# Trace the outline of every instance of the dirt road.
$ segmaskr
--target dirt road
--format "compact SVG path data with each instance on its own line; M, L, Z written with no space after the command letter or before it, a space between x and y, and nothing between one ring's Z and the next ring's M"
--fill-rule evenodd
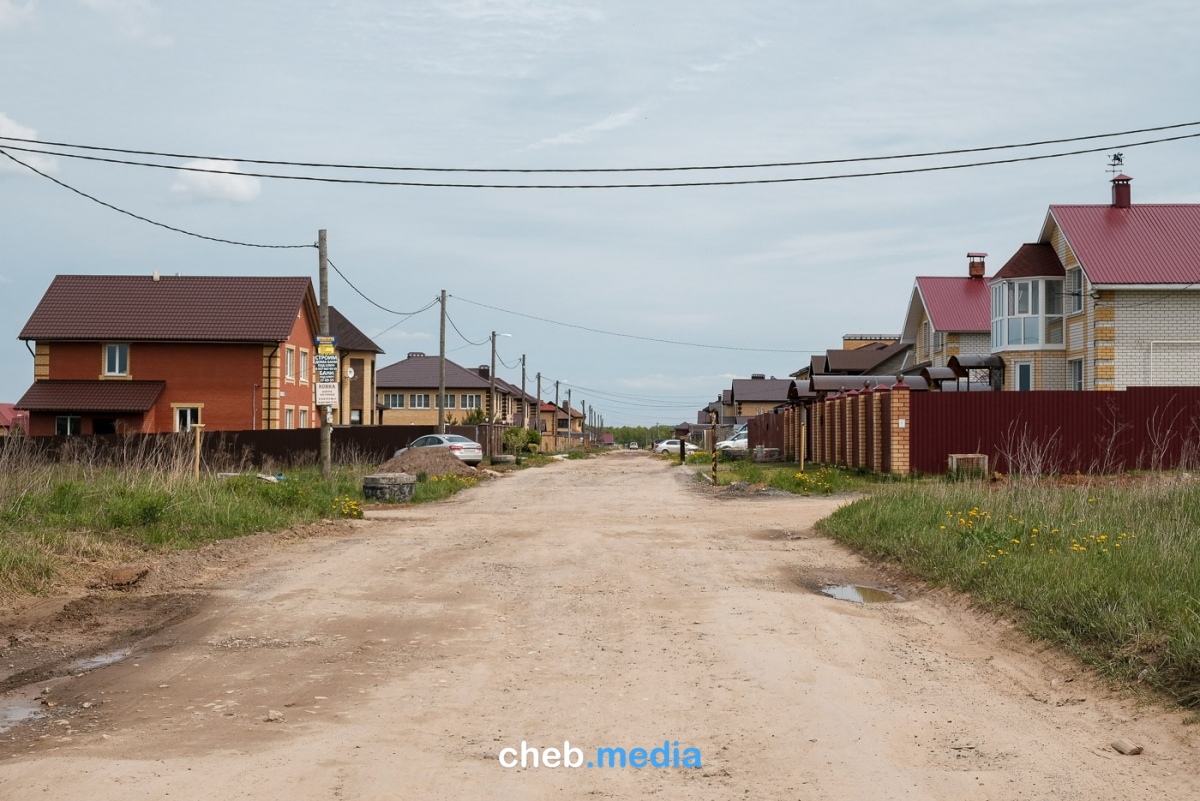
M1135 706L1109 693L1062 657L1040 653L1000 624L980 618L956 600L900 585L904 603L858 605L812 592L825 583L886 583L866 563L808 529L841 500L714 494L650 455L623 453L524 472L482 484L446 503L391 510L341 536L291 541L250 565L223 575L195 615L144 640L125 658L82 675L49 682L50 716L0 734L0 799L529 799L556 798L821 799L1200 799L1199 753L1179 715ZM504 767L500 761L518 761L522 742L541 751L571 743L565 758L584 767ZM587 768L602 748L618 748L647 767ZM1108 746L1122 736L1146 747L1141 756L1122 756ZM657 768L665 741L667 762L700 758L701 768Z

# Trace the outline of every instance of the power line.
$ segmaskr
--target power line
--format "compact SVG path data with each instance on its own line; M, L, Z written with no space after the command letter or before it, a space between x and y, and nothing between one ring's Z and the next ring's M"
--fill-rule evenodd
M424 307L413 312L402 312L387 308L375 301L357 288L335 264L331 260L327 259L329 266L358 294L369 303L388 313L402 316L406 318L421 313L440 301L440 299L436 299Z
M488 343L490 337L478 342L471 340L461 333L448 312L445 317L458 335L469 345L478 346Z
M294 245L274 245L245 242L203 235L153 220L106 202L61 181L25 162L13 156L4 149L0 149L0 154L59 186L100 205L143 222L181 234L208 241L245 247L263 249L290 249L315 248L316 244Z
M8 149L66 158L177 171L269 179L348 185L431 188L546 190L633 189L762 185L800 183L938 172L1053 159L1108 151L1114 148L1130 148L1198 138L1200 132L1176 136L1047 154L935 166L814 176L680 182L589 184L530 184L456 183L344 178L233 171L117 159L6 145Z
M519 365L519 363L512 365L508 364L497 351L497 358L505 368L512 370L515 370Z
M911 159L1026 148L1093 140L1199 126L1200 121L1190 122L1071 137L1046 139L1037 141L903 154L802 161L656 167L579 168L483 168L374 165L328 162L311 162L211 156L97 146L0 135L0 140L92 151L188 160L222 161L280 166L348 170L450 173L539 174L671 172L752 169L827 165Z
M374 339L379 337L395 328L414 316L428 310L439 303L440 299L435 299L431 303L419 310L410 314L405 315L395 322L372 337Z
M750 348L679 341L622 333L567 323L524 313L517 312L470 300L460 296L449 296L469 304L520 317L569 328L605 335L644 341L683 346L745 352L754 352L800 354L823 353L825 349L800 350L780 349Z

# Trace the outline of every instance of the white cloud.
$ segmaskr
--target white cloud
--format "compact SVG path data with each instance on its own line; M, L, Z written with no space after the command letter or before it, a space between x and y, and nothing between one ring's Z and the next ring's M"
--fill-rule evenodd
M127 39L157 47L170 46L174 40L158 31L158 19L162 13L148 0L79 0L88 8L111 19L121 35Z
M597 135L622 128L631 125L644 114L647 104L643 103L621 112L610 115L594 123L563 133L543 139L530 148L569 144L582 144L594 139Z
M692 65L691 69L696 72L703 73L713 73L723 71L729 66L766 47L769 42L760 38L755 38L751 43L734 49L724 54L711 63Z
M17 123L0 112L0 136L7 136L25 139L38 139L37 131ZM19 159L44 172L54 172L57 168L57 162L52 157L13 151L13 157ZM29 174L28 170L6 158L0 158L0 173L14 173ZM12 144L24 147L38 147L35 145L27 145L23 143L11 143L0 140L0 146L7 144Z
M234 162L209 160L196 160L187 162L182 166L195 169L216 170L224 174L205 172L181 172L179 178L171 188L172 192L186 199L196 199L221 200L239 203L246 203L256 200L261 193L261 183L258 178L234 174L240 171L239 165Z
M14 28L33 18L34 14L34 7L32 1L20 4L12 0L0 0L0 29Z

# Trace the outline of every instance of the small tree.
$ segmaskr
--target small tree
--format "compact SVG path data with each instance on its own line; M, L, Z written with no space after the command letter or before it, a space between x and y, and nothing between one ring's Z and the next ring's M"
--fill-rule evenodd
M466 425L480 425L486 422L486 416L482 408L474 408L465 416L463 424Z
M506 452L516 455L523 451L528 440L526 428L512 427L505 430L502 436L503 447Z

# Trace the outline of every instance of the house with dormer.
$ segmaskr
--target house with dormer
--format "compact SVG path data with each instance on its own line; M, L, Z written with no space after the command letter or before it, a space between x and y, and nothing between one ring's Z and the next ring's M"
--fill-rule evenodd
M29 431L33 436L183 431L201 423L209 431L310 428L320 426L315 401L315 335L319 328L318 306L309 277L166 276L156 272L151 275L57 275L19 334L33 356L34 383L15 406L29 414ZM373 352L369 369L364 361L362 374L373 373Z

